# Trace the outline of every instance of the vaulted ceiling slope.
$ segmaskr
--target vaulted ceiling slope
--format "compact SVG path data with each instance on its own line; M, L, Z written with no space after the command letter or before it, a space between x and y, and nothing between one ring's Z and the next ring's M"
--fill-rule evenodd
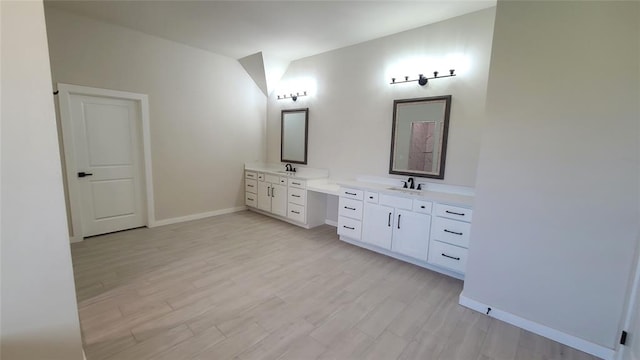
M415 28L496 5L496 0L438 1L214 1L190 1L184 0L164 1L44 0L47 6L93 18L238 59L261 53L266 67L268 63L283 69L291 61Z

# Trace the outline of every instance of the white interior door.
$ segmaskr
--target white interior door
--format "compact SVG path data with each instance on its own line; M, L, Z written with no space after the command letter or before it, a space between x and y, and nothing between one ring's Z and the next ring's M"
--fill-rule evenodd
M76 173L74 178L68 178L69 183L76 182L79 197L78 201L81 213L82 235L84 237L143 226L146 224L146 215L141 130L141 114L138 102L133 100L78 94L70 94L69 103L70 123L72 134L72 143Z

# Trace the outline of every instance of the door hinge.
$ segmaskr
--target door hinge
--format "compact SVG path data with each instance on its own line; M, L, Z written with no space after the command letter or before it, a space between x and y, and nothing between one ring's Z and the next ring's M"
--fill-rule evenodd
M621 345L625 345L626 343L628 333L626 331L622 331L620 339L620 343Z

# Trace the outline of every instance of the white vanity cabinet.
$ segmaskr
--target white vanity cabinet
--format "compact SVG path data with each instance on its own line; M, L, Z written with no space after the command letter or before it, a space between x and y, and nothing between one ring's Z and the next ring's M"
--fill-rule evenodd
M257 200L257 192L258 188L257 173L255 172L245 171L245 204L250 207L256 208L258 203Z
M431 218L429 214L413 211L414 207L424 206L424 209L431 208L431 204L426 202L414 206L414 202L420 200L413 200L409 198L391 196L384 194L378 195L367 191L368 200L365 206L363 224L363 241L387 250L426 262L429 243L429 237ZM374 203L375 198L379 198L379 204Z
M327 175L322 171L316 170L309 170L300 177L299 174L289 173L260 165L250 168L245 167L245 203L250 210L308 229L325 224L326 218L326 195L308 190L307 183L316 179L321 179Z
M286 186L287 178L285 177L280 177L268 174L259 174L259 178L257 182L257 207L262 210L278 215L283 216L287 216L287 184Z
M297 179L288 179L288 202L287 206L288 210L286 216L291 220L304 223L306 220L306 199L307 195L306 186L306 181Z
M338 227L337 231L341 240L379 253L460 279L464 279L472 214L471 206L473 198L467 195L441 192L423 192L415 195L408 193L400 195L390 189L381 189L380 185L356 187L352 188L342 187L339 192Z
M361 241L362 229L363 198L364 194L363 191L349 188L341 188L340 190L338 214L338 226L337 231L338 235L355 240Z
M435 207L431 235L430 248L428 261L441 267L446 268L461 274L465 272L468 251L470 230L472 215L472 210L468 208L437 203Z

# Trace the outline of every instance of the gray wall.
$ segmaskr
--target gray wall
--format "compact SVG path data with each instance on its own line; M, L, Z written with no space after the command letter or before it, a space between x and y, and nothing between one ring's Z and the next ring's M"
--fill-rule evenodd
M484 115L485 98L491 48L494 14L494 7L401 33L302 59L292 62L281 81L283 87L269 96L267 139L269 161L280 162L280 111L289 108L309 107L309 167L328 168L332 178L345 179L362 174L388 176L390 149L393 100L453 94L444 184L474 186ZM457 65L458 77L431 81L427 86L421 87L415 83L390 85L391 77L400 78L407 74L416 79L419 71L429 75L437 62L445 63L439 70ZM295 103L290 100L276 100L277 94L309 90L309 96L300 98ZM305 89L286 86L307 80ZM466 64L449 58L466 58Z
M0 5L1 43L2 60L1 65L1 197L0 221L1 287L0 358L10 360L50 359L55 360L78 360L83 359L66 220L61 169L60 164L43 7L41 2L15 2L1 1Z
M487 99L487 122L483 134L476 188L476 201L469 258L463 296L609 348L615 347L638 235L639 133L639 2L553 2L499 1L497 8Z
M160 220L244 206L244 188L241 180L244 162L265 160L265 147L266 97L236 60L117 26L64 12L45 6L53 80L57 82L148 94L150 111L151 150L156 219Z

